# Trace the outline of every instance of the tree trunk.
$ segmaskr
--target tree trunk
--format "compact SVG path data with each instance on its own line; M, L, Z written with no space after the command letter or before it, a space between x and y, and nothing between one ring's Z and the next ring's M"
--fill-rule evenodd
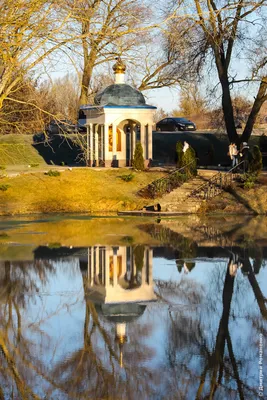
M229 85L229 81L225 70L222 76L220 76L220 80L222 89L222 105L224 117L225 125L229 141L238 144L239 140L239 139L238 135L236 131L235 124L233 109Z
M92 73L94 64L94 62L92 59L88 59L85 64L84 67L84 69L82 75L82 81L80 98L79 103L80 106L84 105L88 103L88 89L89 89L92 77Z
M248 142L248 141L250 137L259 112L263 104L267 99L267 79L266 77L262 79L262 80L259 87L258 92L249 116L241 138L241 142Z
M260 310L263 319L267 320L267 316L266 299L264 296L258 283L253 270L248 255L244 260L244 265L246 269L248 272L248 279L252 288L254 295Z
M91 82L93 70L96 61L97 55L98 50L97 43L93 40L88 43L88 39L85 35L82 40L83 54L83 68L82 75L81 90L79 102L79 106L86 105L88 102L88 92ZM90 25L88 21L85 21L82 26L82 35L89 34L90 30Z
M210 396L209 398L213 398L213 396L216 390L216 386L217 376L219 369L223 364L224 351L225 347L226 338L229 331L228 328L230 314L231 304L234 288L234 283L235 277L232 277L229 273L229 267L227 266L226 276L225 279L222 298L223 302L223 311L219 326L218 332L217 334L215 347L214 351L212 355L212 364L213 371L211 379L211 383Z

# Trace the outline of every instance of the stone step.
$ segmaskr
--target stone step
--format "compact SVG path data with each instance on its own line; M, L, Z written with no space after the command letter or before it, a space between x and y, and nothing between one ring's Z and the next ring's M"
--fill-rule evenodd
M189 197L191 192L196 189L200 186L205 183L213 176L217 174L217 171L201 170L198 171L198 175L191 180L185 183L180 187L165 195L160 202L163 211L169 211L178 212L182 214L191 213L196 213L204 202L204 200Z

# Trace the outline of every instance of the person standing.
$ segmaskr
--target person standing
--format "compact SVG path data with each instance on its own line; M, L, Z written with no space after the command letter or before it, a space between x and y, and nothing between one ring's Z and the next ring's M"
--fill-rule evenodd
M233 143L231 142L228 148L228 154L230 157L232 163L233 158L232 153L232 151Z
M241 146L240 154L241 158L241 161L244 161L244 171L246 172L248 171L249 161L249 147L247 142L243 142Z
M183 152L184 153L188 150L190 146L189 145L186 141L184 141Z
M238 156L239 152L237 148L237 146L234 142L232 145L232 167L234 167L238 165Z
M238 163L238 154L239 152L235 143L231 142L233 143L230 143L229 147L229 151L228 153L230 157L232 164L232 168L236 166Z

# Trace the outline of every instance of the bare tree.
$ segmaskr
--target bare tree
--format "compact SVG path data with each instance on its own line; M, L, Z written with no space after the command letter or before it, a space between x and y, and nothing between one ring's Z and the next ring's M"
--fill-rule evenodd
M88 103L88 94L95 68L102 64L115 59L116 55L124 53L136 46L141 39L142 35L142 30L146 31L148 28L144 22L148 19L149 14L148 9L137 0L109 0L104 2L99 0L80 0L76 1L70 0L66 0L65 5L66 15L71 12L72 26L75 30L77 36L81 39L76 42L70 51L74 57L75 53L82 59L82 73L81 82L80 105Z
M230 141L240 142L248 140L261 107L267 98L267 77L265 69L267 60L264 54L259 50L263 47L266 36L265 22L266 12L266 4L265 0L253 1L247 1L239 0L234 2L210 0L204 1L194 0L190 2L183 2L184 11L181 10L177 18L183 21L186 17L188 22L185 32L190 32L191 38L189 44L187 61L191 67L195 63L195 69L199 72L209 62L216 70L222 94L222 105L226 130ZM254 101L243 132L241 137L238 136L235 125L234 113L231 94L234 84L245 82L252 84L247 89L254 88ZM240 57L248 66L245 78L234 70L234 62ZM255 52L259 54L251 63L251 53ZM175 41L175 32L174 25L172 25L173 41ZM178 47L176 52L180 52Z
M0 30L1 45L0 54L0 110L4 101L12 98L13 91L29 72L40 66L50 55L61 47L63 43L72 40L71 35L67 38L61 34L70 15L66 14L63 19L59 14L61 2L50 2L46 0L39 0L35 1L31 0L26 2L21 0L14 2L10 0L1 0Z

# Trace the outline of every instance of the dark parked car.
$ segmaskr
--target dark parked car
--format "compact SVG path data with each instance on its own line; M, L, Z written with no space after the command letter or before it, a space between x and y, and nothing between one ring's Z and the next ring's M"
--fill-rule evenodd
M51 135L60 134L68 134L77 133L81 131L80 127L78 125L74 124L69 120L51 120L49 124L46 127L46 132Z
M195 131L196 129L196 125L191 121L185 118L170 117L164 119L160 121L156 124L156 130L159 131Z

